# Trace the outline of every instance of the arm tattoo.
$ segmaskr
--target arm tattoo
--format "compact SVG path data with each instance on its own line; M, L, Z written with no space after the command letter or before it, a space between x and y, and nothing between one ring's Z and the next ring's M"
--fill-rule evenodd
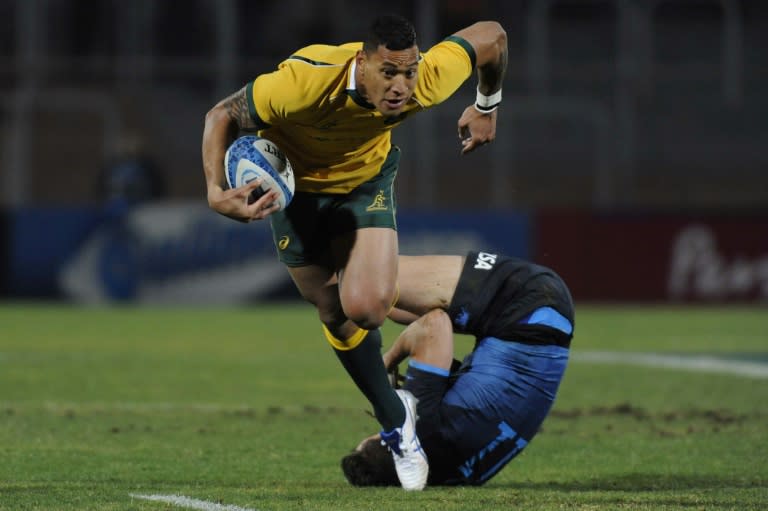
M241 130L247 130L256 128L256 124L251 117L248 104L246 87L243 88L226 98L223 103L231 119L233 119Z
M506 72L508 60L508 51L505 46L500 52L498 61L478 69L481 87L483 93L488 94L501 88Z

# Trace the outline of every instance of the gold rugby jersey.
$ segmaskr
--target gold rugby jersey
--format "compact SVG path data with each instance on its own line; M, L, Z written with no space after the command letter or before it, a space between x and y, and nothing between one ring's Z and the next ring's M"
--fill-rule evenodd
M261 75L247 85L250 113L259 130L259 135L271 140L287 155L294 169L297 190L318 193L347 193L378 173L391 147L391 130L409 116L440 103L452 95L473 72L476 58L473 47L463 38L451 36L421 54L416 88L411 99L397 117L385 117L356 92L354 73L356 51L362 48L362 43L350 43L339 46L313 45L303 48L281 63L276 71Z

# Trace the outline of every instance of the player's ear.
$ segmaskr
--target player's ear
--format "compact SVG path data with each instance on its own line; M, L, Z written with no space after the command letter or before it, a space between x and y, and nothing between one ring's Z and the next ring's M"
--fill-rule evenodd
M356 60L356 64L359 70L361 77L365 76L365 73L367 66L368 59L365 50L358 50L355 58Z

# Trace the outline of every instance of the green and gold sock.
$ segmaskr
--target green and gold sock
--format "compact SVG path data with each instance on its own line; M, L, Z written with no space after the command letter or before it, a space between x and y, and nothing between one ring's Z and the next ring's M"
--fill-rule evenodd
M379 329L373 330L360 330L354 335L345 341L341 341L333 336L328 329L324 327L326 338L333 347L336 354L350 376L372 405L374 410L374 414L381 424L384 431L388 431L403 424L405 420L405 411L402 403L390 384L383 362L381 353L382 339Z

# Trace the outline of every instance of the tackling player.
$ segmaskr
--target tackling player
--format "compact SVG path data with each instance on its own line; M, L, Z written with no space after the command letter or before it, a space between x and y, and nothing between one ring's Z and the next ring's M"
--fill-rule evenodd
M465 256L400 256L400 297L391 317L396 321L410 324L383 357L386 367L395 371L399 362L410 356L404 386L417 398L417 433L430 461L428 482L433 485L481 485L495 475L531 441L552 406L567 364L574 323L573 303L568 288L558 275L548 268L519 259L482 252L472 252ZM363 440L353 452L342 459L342 469L349 482L358 486L397 485L397 480L391 458L381 443L379 434ZM453 332L472 334L476 339L475 347L462 363L454 359Z
M457 123L463 154L495 139L496 118L507 61L506 33L497 22L479 22L461 30L421 54L412 24L397 15L376 18L365 41L335 46L316 44L300 49L279 65L277 70L259 76L236 93L218 103L207 113L201 147L209 207L228 217L244 222L269 218L280 260L284 263L302 296L317 307L325 335L348 373L369 400L389 442L404 489L421 489L426 482L427 464L414 431L413 405L406 392L397 393L390 387L381 358L381 337L379 331L396 296L398 240L396 230L394 183L401 151L391 144L390 131L404 120L449 98L476 70L478 81L476 103L466 108ZM255 131L274 142L288 157L295 171L296 193L289 207L277 213L273 192L250 204L247 197L261 184L259 179L237 189L226 188L223 161L227 146L240 131Z

